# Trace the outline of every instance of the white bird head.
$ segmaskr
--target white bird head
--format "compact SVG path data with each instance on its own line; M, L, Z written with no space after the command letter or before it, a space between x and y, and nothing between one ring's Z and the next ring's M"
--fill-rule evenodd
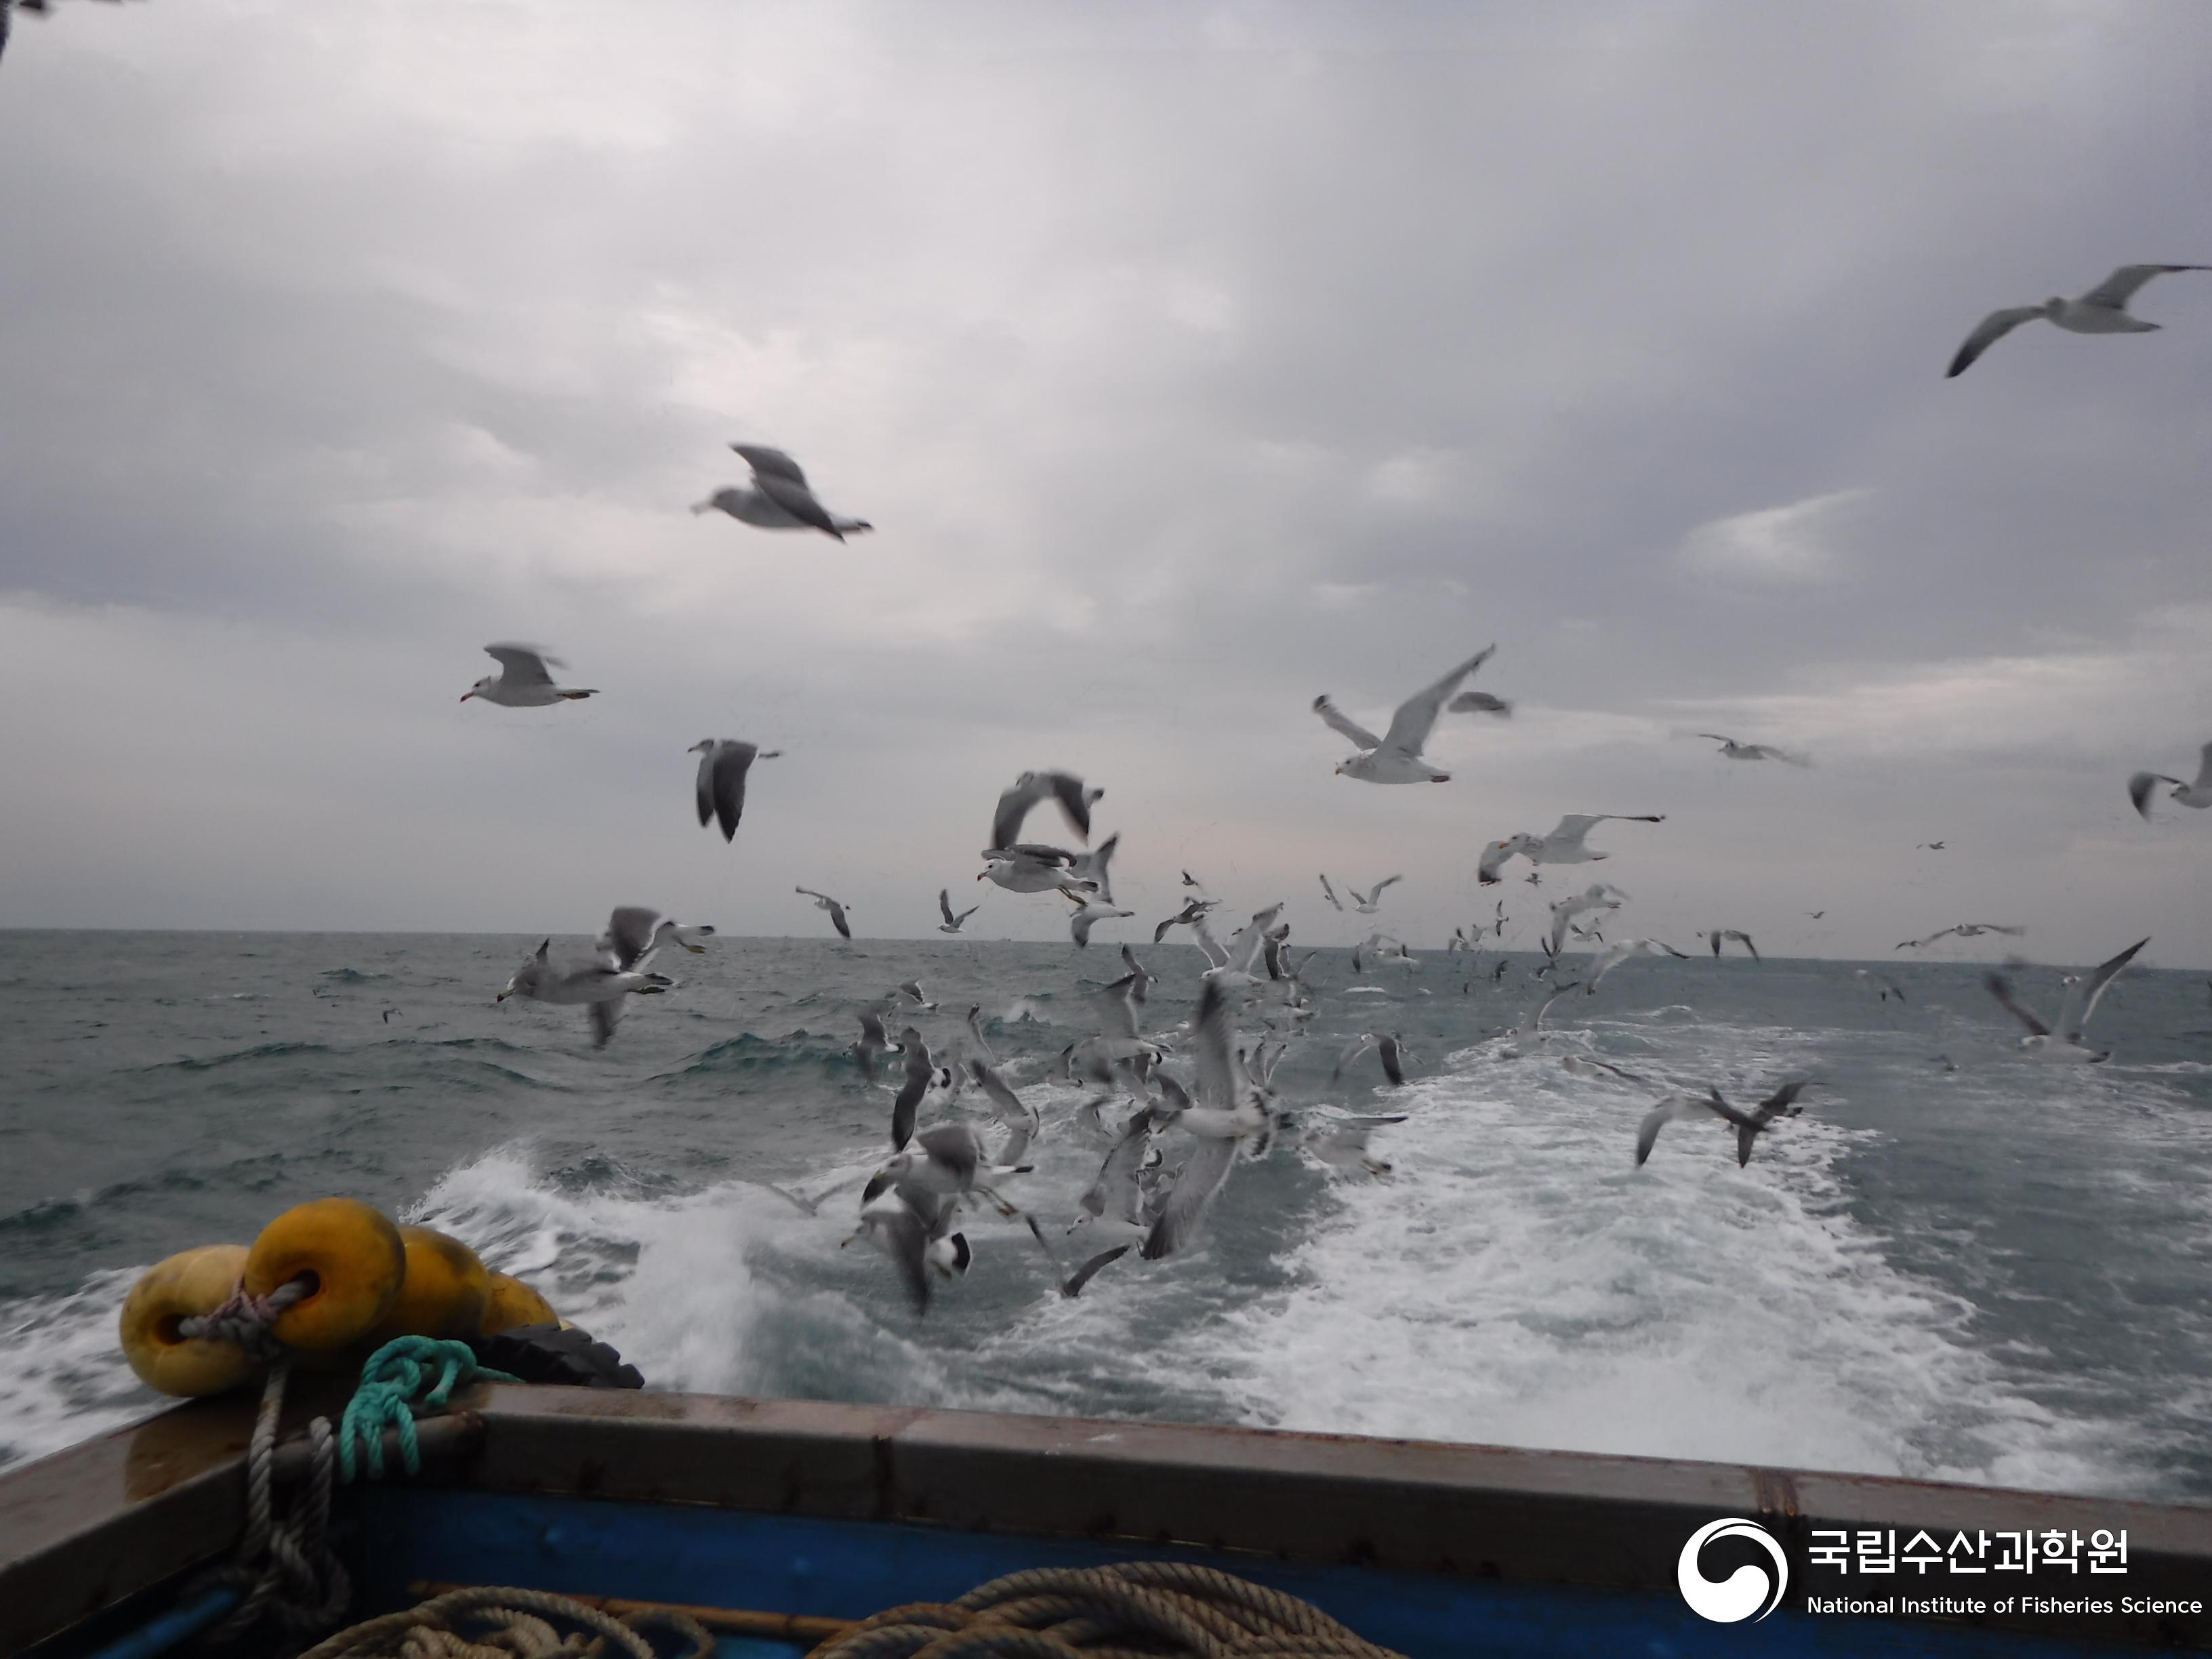
M495 684L498 676L487 676L476 682L468 692L465 693L459 701L465 702L485 692Z

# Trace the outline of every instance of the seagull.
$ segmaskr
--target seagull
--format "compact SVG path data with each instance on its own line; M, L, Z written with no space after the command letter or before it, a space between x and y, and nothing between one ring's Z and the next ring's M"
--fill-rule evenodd
M950 904L949 890L940 889L940 910L944 919L938 929L943 933L959 934L965 921L981 906L973 906L956 915Z
M1498 871L1516 854L1523 854L1534 864L1596 861L1610 855L1587 850L1584 837L1596 823L1606 821L1663 823L1665 815L1570 814L1564 817L1550 832L1540 837L1522 833L1490 844L1480 857L1477 875L1481 884L1497 884L1501 879Z
M1405 1081L1403 1065L1407 1056L1397 1033L1362 1032L1340 1055L1332 1074L1332 1085L1340 1079L1346 1068L1371 1048L1377 1052L1384 1074L1392 1086L1402 1086Z
M1897 950L1923 948L1942 939L1954 935L1961 939L1970 939L1992 933L2009 936L2021 936L2027 931L2024 927L1998 924L1960 924L1937 932L1924 938L1901 942L1893 948Z
M1915 850L1945 850L1948 843L1944 841L1940 840L1917 845Z
M853 1054L866 1080L873 1085L877 1077L875 1060L878 1054L897 1051L897 1046L888 1036L880 1014L872 1009L863 1009L858 1014L862 1035L846 1051Z
M842 937L849 940L852 936L848 920L848 908L829 896L802 887L794 887L795 893L814 899L817 908L828 913L835 930Z
M931 1273L949 1279L965 1273L973 1255L964 1235L951 1230L957 1203L928 1191L901 1185L888 1201L871 1204L860 1212L858 1230L845 1243L866 1237L893 1261L916 1315L926 1315L932 1291Z
M1562 949L1568 927L1575 917L1595 908L1617 909L1628 895L1609 884L1597 883L1577 895L1571 895L1549 906L1552 921L1547 954L1556 957ZM1499 933L1502 938L1502 900L1500 903Z
M1180 913L1158 925L1153 936L1155 945L1161 943L1169 931L1178 925L1195 926L1201 923L1206 911L1215 907L1218 901L1194 898L1188 901Z
M1719 752L1722 757L1733 760L1753 761L1771 760L1802 768L1810 768L1810 760L1803 756L1768 744L1741 743L1722 734L1698 732L1693 735L1719 743L1722 746Z
M1648 1085L1650 1080L1644 1075L1591 1057L1570 1054L1562 1057L1562 1068L1571 1075L1603 1077L1638 1085Z
M1308 1125L1297 1136L1297 1146L1334 1168L1358 1169L1371 1176L1388 1176L1395 1166L1369 1155L1369 1139L1376 1130L1408 1121L1406 1115L1401 1115L1328 1116Z
M538 648L514 643L486 645L484 650L502 665L501 674L482 678L459 700L464 702L473 698L507 707L538 707L596 696L595 690L558 687L553 683L548 669L566 665Z
M1636 1165L1640 1168L1647 1161L1665 1124L1717 1115L1710 1099L1704 1097L1678 1091L1670 1093L1657 1102L1639 1121L1636 1149Z
M2066 993L2057 1018L2048 1026L2014 998L2008 981L1994 970L1985 973L1983 981L1994 997L2026 1027L2029 1034L2021 1039L2021 1047L2037 1060L2098 1064L2110 1059L2112 1050L2091 1050L2082 1041L2084 1028L2109 984L2148 941L2147 937L2098 966L2087 976L2067 975L2062 982Z
M1325 872L1320 875L1319 880L1326 898L1334 909L1340 913L1344 911L1345 907L1336 894Z
M1553 1003L1571 991L1580 988L1581 981L1571 981L1553 988L1542 1000L1524 1010L1513 1032L1514 1042L1500 1052L1504 1058L1519 1058L1527 1052L1523 1045L1540 1042L1545 1036L1544 1020Z
M1747 1114L1730 1105L1715 1087L1708 1090L1711 1108L1737 1128L1737 1154L1739 1167L1747 1166L1757 1136L1780 1117L1798 1115L1803 1109L1794 1103L1802 1090L1814 1085L1808 1079L1793 1079L1782 1085L1772 1096Z
M1041 1127L1041 1116L1036 1109L1022 1101L994 1066L985 1060L970 1059L967 1067L969 1075L1010 1132L999 1161L1005 1165L1019 1165Z
M1336 774L1380 785L1449 781L1449 775L1436 769L1421 759L1422 750L1432 732L1443 703L1459 684L1492 653L1491 646L1398 706L1385 735L1379 738L1343 714L1324 693L1311 706L1328 725L1358 745L1361 751L1337 765Z
M389 1024L392 1015L403 1012L396 1006L385 1008L382 1012L381 1023Z
M1352 950L1352 964L1355 974L1364 975L1369 963L1379 965L1389 962L1407 970L1418 970L1419 963L1402 942L1377 931Z
M2156 783L2163 782L2172 786L2168 798L2182 806L2200 810L2212 805L2212 742L2202 746L2198 773L2193 783L2185 783L2179 779L2147 771L2136 773L2129 779L2128 792L2136 810L2148 822L2150 817L2150 804Z
M1109 836L1093 850L1072 856L1067 867L1071 876L1092 884L1102 900L1109 904L1113 902L1109 866L1118 847L1119 836L1118 833Z
M1586 994L1595 994L1599 983L1614 968L1632 957L1639 955L1667 955L1687 960L1686 955L1655 939L1639 938L1614 944L1593 959L1585 988Z
M661 946L671 942L694 954L705 954L700 939L714 936L713 926L684 924L672 918L661 918L658 912L646 907L625 906L615 908L595 949L620 971L641 970Z
M703 827L716 820L726 842L732 842L744 811L748 770L755 760L778 757L781 750L764 750L742 740L708 738L692 746L687 752L702 755L695 792L699 824Z
M870 1202L893 1186L947 1196L961 1196L980 1190L1011 1211L987 1185L987 1178L1027 1173L1029 1165L994 1164L986 1156L980 1133L966 1123L938 1123L919 1132L907 1148L895 1152L863 1188L863 1203Z
M1048 797L1056 800L1065 818L1079 838L1087 842L1090 830L1090 803L1097 794L1087 791L1082 780L1061 771L1025 771L1001 795L994 813L989 846L993 850L1010 848L1017 845L1023 824L1032 807Z
M1039 892L1056 890L1071 897L1098 890L1099 882L1073 869L1078 855L1065 849L1034 843L1018 843L1013 846L987 850L981 855L987 866L975 879L988 879L1012 892Z
M1878 972L1866 968L1853 969L1854 976L1864 979L1879 987L1878 999L1886 1002L1893 996L1903 1005L1907 1001L1905 993L1894 981Z
M1962 374L1991 345L2020 325L2043 318L2071 332L2087 334L2154 331L2161 325L2136 319L2125 309L2135 294L2157 276L2180 271L2212 270L2212 266L2197 264L2145 264L2118 266L2104 282L2074 300L2054 296L2039 305L2001 309L1990 313L1965 341L1945 373L1948 379Z
M584 962L554 964L550 959L550 938L517 971L495 999L502 1004L510 995L552 1004L587 1005L595 1048L605 1048L621 1017L627 994L659 994L675 983L661 975L619 969L598 955Z
M1229 991L1210 980L1202 986L1200 1005L1190 1024L1198 1077L1194 1104L1175 1115L1174 1123L1192 1134L1197 1144L1176 1176L1161 1212L1145 1239L1140 1253L1144 1260L1158 1260L1188 1249L1200 1234L1207 1210L1229 1177L1239 1146L1268 1133L1270 1120L1242 1074L1235 1053Z
M830 513L817 500L799 466L781 450L762 446L733 443L729 447L746 460L754 473L752 488L723 487L690 509L695 515L717 509L756 527L772 529L815 528L842 543L848 534L872 531L870 522Z
M1804 914L1810 919L1816 920L1822 919L1825 915L1825 909Z
M1370 915L1378 913L1380 895L1389 886L1402 880L1402 875L1394 875L1379 882L1366 895L1362 895L1355 889L1347 889L1355 902L1355 908L1358 914Z
M941 1078L949 1087L950 1073L942 1073L918 1030L909 1024L902 1030L896 1046L903 1054L904 1079L893 1103L892 1139L895 1152L902 1152L914 1135L921 1103L933 1083Z
M1067 1273L1034 1217L1024 1214L1024 1220L1050 1265L1054 1281L1063 1298L1075 1299L1095 1273L1127 1253L1133 1246L1126 1243L1089 1257L1071 1274Z
M1136 912L1114 908L1107 904L1089 902L1079 899L1069 918L1071 936L1077 948L1087 948L1092 927L1100 921L1133 916Z
M1753 941L1747 933L1737 929L1715 929L1708 932L1707 936L1714 957L1721 956L1723 940L1741 943L1755 960L1761 960Z
M884 1000L888 1005L896 1004L902 996L921 1012L932 1012L939 1007L939 1004L927 998L917 979L902 982L884 995Z

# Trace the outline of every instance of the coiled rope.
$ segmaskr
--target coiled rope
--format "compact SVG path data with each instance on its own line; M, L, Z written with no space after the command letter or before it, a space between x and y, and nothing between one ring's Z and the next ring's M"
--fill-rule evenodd
M1146 1561L1089 1569L1026 1571L994 1580L948 1604L915 1603L880 1613L815 1648L810 1659L1397 1659L1390 1650L1370 1644L1307 1602L1215 1569L1186 1563Z
M515 1588L473 1587L449 1591L404 1611L374 1618L340 1632L301 1655L301 1659L556 1659L556 1656L597 1659L612 1650L639 1659L657 1659L655 1650L636 1627L649 1621L665 1624L691 1644L682 1659L702 1659L714 1650L714 1640L694 1619L674 1610L641 1612L620 1619L554 1594ZM556 1620L582 1628L562 1636L555 1627ZM490 1627L471 1636L470 1626Z
M388 1428L394 1430L403 1465L410 1475L420 1473L421 1460L415 1424L417 1407L443 1407L455 1386L478 1379L511 1383L521 1380L506 1372L477 1364L474 1352L465 1342L404 1335L382 1345L364 1364L359 1382L343 1413L337 1454L343 1478L350 1483L366 1468L367 1479L380 1480L384 1473L383 1433Z
M244 1632L266 1615L299 1636L322 1630L343 1617L351 1597L351 1582L343 1565L327 1546L326 1531L336 1462L334 1439L329 1419L319 1416L309 1425L310 1464L307 1486L279 1516L274 1490L274 1458L277 1425L291 1365L284 1360L270 1370L248 1449L247 1522L235 1559L208 1577L208 1586L231 1585L245 1592L236 1609L207 1632L209 1641L224 1641Z

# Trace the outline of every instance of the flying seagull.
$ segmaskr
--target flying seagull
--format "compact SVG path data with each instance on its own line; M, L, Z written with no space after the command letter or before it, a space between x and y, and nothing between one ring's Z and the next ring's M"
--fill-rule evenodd
M881 1014L872 1009L863 1009L857 1014L862 1035L846 1050L853 1055L866 1080L872 1085L877 1080L876 1057L879 1054L898 1051L898 1046L888 1038Z
M744 523L767 529L816 529L842 543L848 533L866 532L873 528L866 520L832 514L817 499L799 465L781 450L763 446L733 443L729 447L747 461L753 473L752 488L724 487L690 509L695 515L718 509Z
M1549 906L1552 922L1547 953L1555 957L1563 947L1568 928L1577 916L1595 908L1617 909L1628 895L1609 884L1597 882L1579 894L1567 896ZM1501 900L1498 931L1502 938L1503 915Z
M548 668L565 665L557 659L536 647L511 643L487 645L483 649L502 665L501 673L479 679L459 700L464 702L473 698L505 707L538 707L596 696L595 690L558 687L553 683Z
M1695 736L1715 741L1721 744L1720 756L1732 760L1755 761L1771 760L1802 768L1808 768L1812 763L1805 757L1772 745L1753 743L1742 743L1723 735L1709 732L1697 732Z
M641 970L661 946L672 942L690 953L704 954L704 946L697 941L714 936L715 930L711 925L691 925L660 916L658 912L645 907L626 906L615 908L595 949L620 971Z
M1722 953L1723 941L1731 941L1741 944L1755 961L1761 959L1751 936L1742 931L1735 929L1717 929L1709 931L1707 936L1713 957L1718 957Z
M1686 959L1686 954L1652 938L1639 938L1614 944L1592 959L1585 988L1586 994L1595 994L1600 981L1620 963L1637 955L1668 956Z
M1717 1115L1710 1100L1705 1097L1682 1092L1673 1092L1658 1100L1639 1121L1636 1147L1636 1165L1641 1168L1650 1156L1660 1133L1666 1124Z
M2092 1050L2082 1042L2084 1028L2109 984L2148 941L2147 937L2102 963L2087 975L2068 975L2062 981L2066 992L2056 1020L2047 1025L2014 998L2006 977L1992 969L1984 975L1984 982L1993 996L2027 1028L2028 1035L2021 1039L2021 1047L2038 1060L2099 1064L2109 1059L2112 1050Z
M1050 1265L1054 1281L1062 1297L1072 1299L1080 1295L1082 1289L1097 1272L1127 1253L1134 1246L1126 1243L1089 1257L1071 1274L1066 1272L1059 1258L1034 1218L1025 1213L1024 1218Z
M2204 744L2201 751L2199 769L2193 783L2185 783L2179 779L2147 771L2136 773L2129 779L2128 792L2135 808L2146 821L2149 820L2151 800L2159 782L2172 785L2169 798L2179 805L2197 810L2212 806L2212 743Z
M1340 1080L1346 1068L1371 1048L1376 1051L1386 1078L1392 1086L1402 1086L1405 1081L1403 1066L1407 1055L1396 1033L1363 1032L1339 1056L1332 1074L1332 1085Z
M1071 936L1077 948L1088 947L1091 928L1101 921L1135 915L1136 912L1117 908L1103 903L1093 903L1079 900L1069 918Z
M1379 738L1344 715L1324 693L1311 706L1328 726L1358 745L1360 751L1336 766L1336 774L1380 785L1449 781L1450 775L1431 766L1420 757L1445 702L1465 678L1476 671L1495 649L1490 646L1401 704L1394 713L1388 732Z
M1002 793L993 815L989 849L1011 849L1018 843L1024 823L1032 807L1048 797L1056 800L1066 820L1079 838L1087 842L1090 830L1090 805L1103 793L1087 790L1082 780L1063 771L1025 771Z
M1610 855L1589 851L1585 845L1586 836L1597 823L1607 821L1663 823L1665 815L1571 814L1565 816L1553 830L1540 837L1522 832L1490 844L1478 860L1478 879L1483 884L1498 884L1500 868L1516 854L1525 855L1532 864L1586 862L1603 860Z
M1071 897L1100 890L1099 881L1076 870L1077 854L1064 849L1037 843L1018 843L1010 847L988 849L981 854L987 866L975 879L988 879L1012 892L1039 892L1056 890Z
M700 826L717 821L726 842L733 840L744 809L749 767L757 759L778 757L780 750L760 750L756 745L738 739L703 739L686 751L702 756L696 784L696 803Z
M803 887L794 887L795 893L814 899L817 908L827 912L836 933L849 941L852 936L848 920L848 908L830 896Z
M1389 886L1402 880L1402 875L1394 875L1376 884L1370 890L1364 895L1355 889L1346 888L1354 901L1354 908L1361 915L1375 915L1379 909L1380 896Z
M1188 1249L1200 1235L1207 1210L1229 1177L1239 1146L1271 1131L1271 1121L1242 1072L1231 1029L1231 993L1210 978L1203 983L1200 1005L1191 1021L1192 1047L1196 1060L1195 1103L1175 1115L1175 1125L1190 1133L1196 1141L1140 1249L1144 1260L1158 1260Z
M1959 924L1920 939L1901 942L1893 948L1899 950L1923 948L1947 937L1956 936L1963 939L1978 937L1985 933L1994 933L2018 937L2027 931L2024 927L1998 924Z
M1872 985L1878 987L1878 998L1885 1002L1893 997L1903 1005L1908 1000L1902 988L1895 981L1886 975L1867 968L1853 969L1854 976L1867 980Z
M629 994L659 994L675 982L661 975L623 970L598 955L581 962L556 963L550 959L550 939L517 971L495 999L499 1003L512 996L556 1004L587 1006L595 1048L603 1048L612 1036Z
M2161 325L2136 319L2127 311L2128 303L2144 285L2158 276L2180 271L2212 270L2212 266L2198 264L2146 264L2119 266L2102 283L2073 300L2053 296L2039 305L2001 309L1990 313L1967 337L1946 371L1947 378L1961 374L1991 345L2021 325L2040 318L2073 333L2100 334L2154 331Z
M1793 1079L1784 1084L1766 1100L1747 1114L1730 1105L1716 1087L1708 1089L1711 1108L1737 1128L1737 1156L1740 1167L1747 1166L1757 1137L1780 1117L1798 1115L1803 1109L1795 1104L1797 1096L1805 1089L1814 1085L1808 1079Z
M1319 880L1326 898L1334 909L1340 913L1344 912L1345 907L1334 890L1325 872L1320 875Z
M965 921L980 906L974 906L956 914L949 903L949 890L940 889L940 910L944 919L938 930L947 934L957 934L961 933Z

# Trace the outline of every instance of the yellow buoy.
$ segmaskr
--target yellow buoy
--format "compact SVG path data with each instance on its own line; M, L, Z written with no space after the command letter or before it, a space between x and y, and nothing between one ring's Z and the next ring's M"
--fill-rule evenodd
M183 1336L179 1328L184 1319L208 1315L230 1297L238 1285L250 1253L244 1245L216 1244L185 1250L150 1267L132 1287L122 1306L118 1323L121 1345L127 1361L140 1380L163 1394L192 1397L220 1393L253 1381L262 1368L238 1343L226 1340Z
M507 1273L496 1273L490 1274L490 1295L478 1329L480 1334L488 1335L523 1326L558 1323L558 1316L541 1294L520 1279Z
M398 1229L379 1211L357 1200L334 1196L297 1206L273 1219L253 1243L242 1278L246 1291L259 1297L303 1276L311 1281L307 1295L275 1317L270 1328L281 1341L295 1348L318 1351L346 1347L378 1325L399 1297L408 1261Z
M409 1225L399 1228L407 1267L398 1297L364 1340L371 1349L401 1334L454 1339L477 1334L492 1292L491 1275L471 1249L455 1238L425 1226Z

